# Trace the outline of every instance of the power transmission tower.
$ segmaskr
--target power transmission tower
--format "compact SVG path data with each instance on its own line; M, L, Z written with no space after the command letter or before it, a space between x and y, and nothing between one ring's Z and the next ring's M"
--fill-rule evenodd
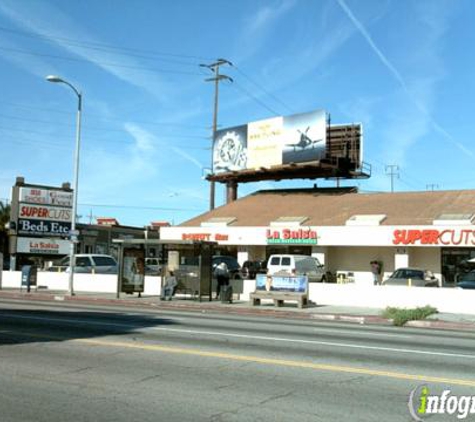
M214 63L208 64L200 64L201 67L205 67L209 69L214 73L214 77L205 79L206 82L210 82L214 81L215 83L214 109L213 118L212 134L211 151L211 168L213 174L213 147L216 133L217 129L218 109L219 89L219 82L223 80L228 80L233 83L233 79L226 75L219 73L220 69L220 66L226 64L233 67L232 63L225 59L217 59ZM213 210L215 207L215 182L210 180L210 210Z
M394 177L399 178L399 169L398 165L386 165L385 169L387 176L388 174L391 178L391 193L395 192L394 191Z

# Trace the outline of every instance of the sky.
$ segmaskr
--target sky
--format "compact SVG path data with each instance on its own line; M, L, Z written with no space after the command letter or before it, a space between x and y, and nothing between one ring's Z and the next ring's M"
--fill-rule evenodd
M363 160L372 166L370 179L341 181L340 186L357 186L361 192L386 192L391 190L391 167L395 191L475 189L475 147L471 133L475 87L475 25L475 2L468 0L183 0L166 1L142 0L0 0L0 200L8 201L17 176L23 176L27 183L56 186L72 181L76 132L77 95L66 85L46 82L46 75L59 75L82 92L83 100L78 199L79 222L94 222L97 217L115 217L120 224L144 227L154 220L178 224L209 210L209 183L203 178L210 167L214 90L211 71L203 66L223 57L233 65L222 65L220 72L233 79L220 82L218 128L231 127L263 119L325 109L334 124L361 123L364 131ZM321 179L239 184L239 198L262 189L335 186L335 182ZM216 206L225 203L225 186L216 184Z

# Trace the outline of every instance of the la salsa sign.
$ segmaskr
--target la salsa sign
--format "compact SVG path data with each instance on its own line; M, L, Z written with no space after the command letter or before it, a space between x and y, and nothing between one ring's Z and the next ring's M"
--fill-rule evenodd
M267 229L266 234L267 244L318 244L318 239L317 233L315 230L305 229L289 229L285 229L275 230Z
M443 230L431 229L398 229L393 232L393 238L392 243L395 245L431 245L454 246L475 246L475 230L469 229L447 229Z

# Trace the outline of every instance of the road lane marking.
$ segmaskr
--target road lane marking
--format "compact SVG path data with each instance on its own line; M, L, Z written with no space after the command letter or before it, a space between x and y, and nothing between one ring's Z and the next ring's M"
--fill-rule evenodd
M71 323L77 325L80 323L85 323L98 326L133 329L143 333L149 330L197 335L207 335L213 337L225 337L264 341L291 343L317 345L321 346L368 350L399 353L457 358L470 359L475 359L475 355L443 352L437 352L424 350L377 346L364 345L340 342L333 342L317 340L293 339L278 337L263 336L214 331L182 329L166 327L142 327L131 324L127 324L86 320L62 319L58 318L36 317L13 315L10 317L15 318L46 321L51 322L62 322Z
M440 377L416 374L410 374L399 372L377 370L361 367L355 367L338 365L322 364L305 361L299 361L271 358L265 358L257 356L245 355L240 355L228 353L206 351L195 349L146 344L142 343L130 343L118 341L99 340L89 339L71 339L55 336L40 335L35 333L17 332L14 335L22 335L30 337L92 345L104 347L109 347L130 349L201 357L222 359L268 365L291 367L295 368L363 375L388 378L402 380L475 387L475 380Z

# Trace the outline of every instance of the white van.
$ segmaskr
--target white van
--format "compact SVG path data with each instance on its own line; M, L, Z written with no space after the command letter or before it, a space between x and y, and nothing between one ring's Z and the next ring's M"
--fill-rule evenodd
M307 275L310 282L325 282L326 280L325 270L316 257L306 255L276 254L270 256L267 265L267 271L269 275L273 275L277 273L283 273L291 275Z

